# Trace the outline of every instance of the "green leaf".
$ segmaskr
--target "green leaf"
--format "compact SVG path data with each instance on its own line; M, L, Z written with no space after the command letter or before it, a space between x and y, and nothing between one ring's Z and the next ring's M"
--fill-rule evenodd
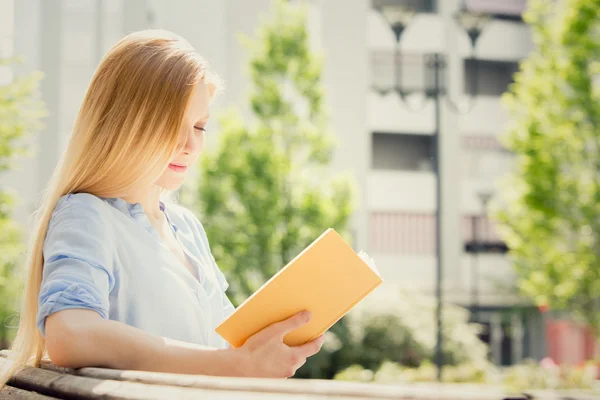
M10 169L16 157L28 155L28 150L23 141L27 135L41 128L41 120L46 114L39 89L39 84L43 74L36 72L26 76L18 77L4 85L0 85L0 173ZM19 279L20 265L24 259L25 246L22 241L21 230L11 217L14 200L8 188L0 187L0 348L7 345L16 332L16 328L18 301L21 291L21 283ZM0 65L10 66L19 60L15 59L0 59Z
M593 82L597 82L600 69L600 0L567 0L560 2L530 1L524 18L531 26L537 48L521 64L513 85L503 99L511 118L511 124L502 140L515 155L515 168L503 191L505 207L495 213L519 278L519 287L538 304L549 305L552 310L568 310L574 316L590 324L600 335L600 297L597 290L600 284L600 98Z

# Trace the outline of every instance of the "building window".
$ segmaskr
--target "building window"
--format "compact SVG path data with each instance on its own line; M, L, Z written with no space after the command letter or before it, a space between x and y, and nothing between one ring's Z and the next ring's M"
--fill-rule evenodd
M429 135L425 135L392 133L373 133L372 138L372 168L378 170L426 171L433 171L433 137Z
M485 13L495 18L501 19L514 20L518 21L522 20L522 14L525 10L527 0L464 0L465 8L470 11Z
M519 67L517 62L497 61L474 59L466 59L464 63L464 87L465 93L471 93L475 92L479 95L490 96L500 96L507 91L509 86L513 81L513 75L517 72Z
M375 50L370 53L371 73L371 85L376 92L384 94L400 86L405 93L430 91L434 88L433 71L428 68L425 54L408 53L404 52L397 54L390 50ZM513 81L514 74L520 69L517 61L505 61L474 59L464 59L464 91L469 94L474 92L478 95L498 97L508 90L509 86ZM444 71L442 76L446 76L448 71Z
M437 8L436 6L437 0L373 0L372 4L374 8L384 7L388 5L399 5L404 6L412 10L419 12L435 12Z
M371 52L371 77L372 87L376 92L383 93L394 90L400 86L406 93L427 91L433 89L433 82L432 75L426 66L426 54L408 53L403 52L398 54L391 50L376 50Z

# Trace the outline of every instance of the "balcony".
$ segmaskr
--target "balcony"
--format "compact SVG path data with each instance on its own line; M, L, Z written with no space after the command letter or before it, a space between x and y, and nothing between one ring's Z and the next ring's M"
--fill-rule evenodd
M389 284L407 285L429 293L433 293L435 281L436 257L436 229L434 213L423 213L394 211L377 211L370 213L369 226L369 252L375 259L382 275ZM514 293L515 273L509 260L503 253L505 249L492 222L488 219L465 214L462 218L461 233L465 250L474 243L474 221L477 227L478 249L488 249L491 252L474 254L463 250L458 259L444 266L446 281L445 295L449 301L469 305L473 300L471 294L473 288L477 286L478 296L477 301L479 305L511 304L515 299Z
M520 16L508 18L510 9L507 8L506 17L501 19L495 18L489 22L477 43L476 58L485 60L508 61L518 61L527 56L534 48L530 27L519 20ZM430 13L419 13L414 18L410 25L403 34L400 47L404 53L425 53L436 52L447 53L448 45L444 17L438 14ZM373 9L368 10L367 21L367 47L372 50L383 50L392 51L396 46L396 39L389 26L377 10ZM465 59L471 56L471 43L466 33L460 32L457 37L458 54ZM475 5L473 9L481 9L482 5ZM493 17L500 17L502 14L497 14Z
M395 55L393 50L374 50L370 52L371 72L371 89L367 98L367 123L371 131L416 133L431 135L434 131L434 104L432 100L423 98L421 94L432 88L432 79L424 68L425 62L422 54L414 53ZM464 62L464 79L461 96L465 97L467 93L476 92L477 98L473 108L468 114L459 116L462 134L470 135L496 135L504 131L508 117L506 110L501 102L501 95L508 90L518 66L516 62L504 61L468 60ZM400 82L403 91L416 94L407 96L408 106L402 102L398 93L393 89L396 82ZM412 112L409 107L419 110ZM398 57L395 63L394 57Z
M521 21L521 16L526 8L526 0L465 0L465 8L471 11L478 12L487 13L496 18Z
M410 256L435 255L436 243L436 228L435 213L396 211L371 211L369 221L369 250L381 254ZM489 254L503 254L506 250L494 222L485 217L470 215L463 215L461 223L461 234L465 252L472 252L475 247L480 248L479 252Z

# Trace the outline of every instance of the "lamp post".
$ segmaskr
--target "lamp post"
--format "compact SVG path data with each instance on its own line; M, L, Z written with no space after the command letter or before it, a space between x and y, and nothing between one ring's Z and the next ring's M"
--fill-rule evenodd
M471 102L467 110L461 110L446 94L445 88L442 87L442 73L446 67L445 55L437 52L425 55L427 71L433 73L433 84L431 88L425 86L424 91L426 96L432 98L434 102L434 121L435 125L433 137L434 171L436 178L436 284L435 290L437 303L436 308L436 319L437 325L435 358L438 374L438 380L441 380L443 364L442 322L443 278L442 243L441 226L442 201L441 172L440 166L441 150L439 137L441 120L441 103L443 98L453 112L466 113L470 111L473 105L473 100L477 93L477 71L475 70L470 92ZM417 13L414 9L401 4L397 1L374 0L374 8L380 12L395 34L396 42L394 57L394 71L395 77L393 89L404 102L407 91L402 82L402 78L398 71L401 64L400 41L403 33ZM488 20L488 16L484 14L468 12L463 4L459 12L455 14L454 19L468 34L472 46L471 59L473 59L477 41L484 27ZM415 110L407 105L408 109Z
M487 206L493 195L492 190L482 190L477 195L482 206L482 212L479 216L474 215L472 219L473 245L472 284L471 288L472 292L471 306L473 322L479 322L479 255L483 249L483 244L479 234L479 228L487 219Z

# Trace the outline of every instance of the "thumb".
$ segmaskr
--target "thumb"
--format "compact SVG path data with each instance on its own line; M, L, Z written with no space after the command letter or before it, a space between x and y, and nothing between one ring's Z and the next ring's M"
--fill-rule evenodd
M282 337L288 333L292 331L301 327L306 324L310 321L312 314L308 311L302 311L292 316L287 319L277 323L273 324L274 331L278 333Z

